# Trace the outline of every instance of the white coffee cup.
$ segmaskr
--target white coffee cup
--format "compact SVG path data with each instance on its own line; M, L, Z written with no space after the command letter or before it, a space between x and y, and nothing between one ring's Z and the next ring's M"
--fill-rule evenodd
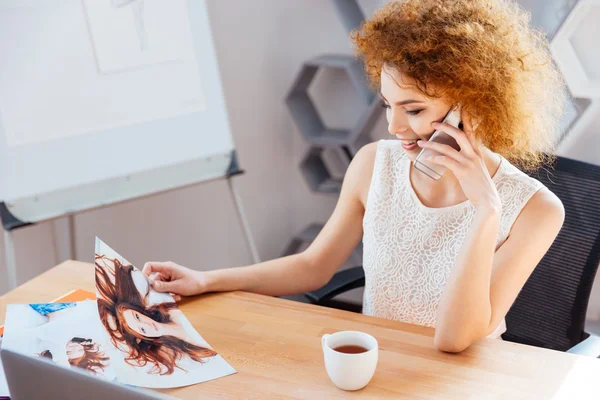
M373 336L357 331L344 331L331 334L325 334L322 338L322 346L324 354L324 359L327 372L333 383L339 388L345 390L352 391L361 389L367 385L373 377L378 361L378 342ZM348 345L364 347L367 351L360 353L352 354L335 351L334 349Z

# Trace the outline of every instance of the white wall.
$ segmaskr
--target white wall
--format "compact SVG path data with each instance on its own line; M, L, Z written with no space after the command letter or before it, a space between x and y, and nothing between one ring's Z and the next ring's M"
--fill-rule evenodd
M350 42L331 2L323 0L272 0L240 1L208 0L209 12L232 130L241 165L247 172L236 180L262 260L278 257L291 237L309 223L326 221L335 204L336 196L312 194L304 181L297 166L307 148L306 143L296 129L284 104L284 99L303 61L323 53L352 53ZM94 237L98 236L139 267L147 260L171 260L201 270L243 265L251 262L225 182L213 182L107 208L76 215L77 259L92 262ZM15 231L18 279L22 283L69 257L66 221L60 220ZM324 117L329 124L343 126L345 121L354 118L358 109L352 98L350 85L342 74L324 71L312 91L318 104L331 107ZM0 261L0 294L6 290L3 254ZM362 2L369 13L383 1L366 0ZM59 242L54 246L51 235L55 228Z

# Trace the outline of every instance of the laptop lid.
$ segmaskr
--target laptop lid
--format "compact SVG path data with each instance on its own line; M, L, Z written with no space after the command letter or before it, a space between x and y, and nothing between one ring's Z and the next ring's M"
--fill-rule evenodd
M162 394L143 389L130 388L120 384L97 378L76 368L66 368L57 365L53 362L44 358L28 356L3 348L0 352L1 361L3 364L10 393L12 400L48 399L77 400L85 399L90 400L168 400L173 398Z

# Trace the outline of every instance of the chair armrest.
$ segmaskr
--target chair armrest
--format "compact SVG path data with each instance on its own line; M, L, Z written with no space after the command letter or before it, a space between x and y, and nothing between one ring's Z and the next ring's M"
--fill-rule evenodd
M305 294L305 297L309 299L313 304L320 304L324 301L328 300L340 294L356 288L364 286L365 282L364 269L360 266L338 272L333 277L325 286L317 290Z
M590 336L578 344L566 351L569 353L587 356L598 358L600 357L600 336L590 334Z

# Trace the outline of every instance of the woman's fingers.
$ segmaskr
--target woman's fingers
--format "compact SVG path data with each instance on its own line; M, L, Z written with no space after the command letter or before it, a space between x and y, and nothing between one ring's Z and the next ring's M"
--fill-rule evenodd
M178 302L182 300L180 299L182 299L180 295L172 293L169 294L173 297L173 298L175 302Z
M176 281L154 280L156 281L153 281L152 286L156 291L161 292L171 292L176 293L180 292L180 285L181 283L178 281Z
M142 271L146 276L150 276L151 273L159 273L165 275L169 275L172 268L172 262L146 262L142 270Z
M454 138L457 142L461 150L461 153L463 153L468 157L473 157L476 153L470 141L465 133L459 129L449 125L451 124L434 122L432 125L435 129L443 132Z
M161 273L153 272L148 275L147 276L148 282L149 282L151 286L155 281L159 280L163 280L162 276L159 274Z
M156 272L152 272L148 277L147 276L149 284L153 286L157 282L167 282L175 280L171 275L164 274Z
M465 162L464 157L461 153L448 145L443 144L432 141L426 141L420 140L416 143L423 148L428 148L449 158L459 163Z
M150 276L150 274L156 272L160 269L159 264L162 264L159 262L146 262L142 270L142 273L147 276Z
M427 156L424 160L432 163L444 166L452 171L456 177L461 176L462 169L464 168L460 163L446 156L442 155L438 155L436 156Z

